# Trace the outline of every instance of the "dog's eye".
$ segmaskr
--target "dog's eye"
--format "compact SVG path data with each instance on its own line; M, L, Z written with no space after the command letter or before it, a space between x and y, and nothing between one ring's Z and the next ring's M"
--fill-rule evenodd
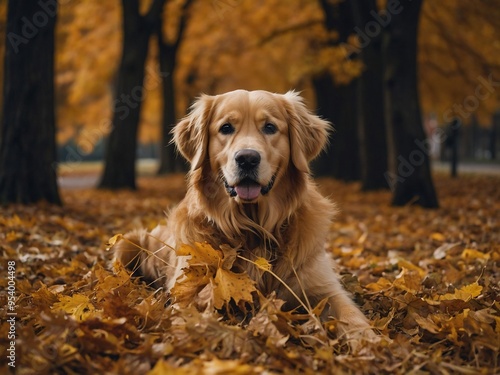
M220 127L219 131L221 134L228 135L233 133L235 129L234 128L230 123L225 123Z
M268 123L264 125L263 130L264 133L267 134L271 135L276 133L278 131L277 126L271 123Z

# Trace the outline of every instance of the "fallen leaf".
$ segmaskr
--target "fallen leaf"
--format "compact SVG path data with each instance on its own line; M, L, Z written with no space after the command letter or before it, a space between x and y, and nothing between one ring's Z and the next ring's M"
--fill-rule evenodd
M53 309L58 309L63 311L71 315L76 319L80 321L85 320L93 315L96 310L94 306L90 301L88 296L81 294L74 294L71 296L62 296L59 298L59 302L53 304Z
M474 249L467 248L462 252L461 257L465 259L473 259L486 260L490 259L490 254L484 253Z
M393 287L393 283L389 280L383 277L380 277L377 282L368 284L364 287L372 291L376 291L376 292L380 291L387 290Z
M455 293L448 293L444 295L439 296L439 301L448 300L459 299L467 302L468 301L480 295L483 287L476 282L465 286L455 291Z
M252 302L253 298L252 293L256 291L255 282L245 273L236 273L219 268L216 273L215 280L216 287L214 290L214 306L218 309L222 308L224 304L229 302L232 298L237 304L241 301L246 302Z
M420 290L421 286L423 280L421 274L417 270L411 269L403 268L400 274L398 275L393 283L394 287L404 290L412 294L416 294Z
M196 242L193 247L185 244L180 246L176 253L180 256L189 256L191 257L188 261L190 265L194 266L201 265L209 267L213 267L218 268L222 262L223 254L220 250L217 250L207 243L200 243Z

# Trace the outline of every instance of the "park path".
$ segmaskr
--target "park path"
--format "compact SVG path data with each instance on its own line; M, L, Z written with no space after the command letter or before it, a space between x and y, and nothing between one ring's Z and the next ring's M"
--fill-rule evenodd
M64 167L65 173L58 177L59 186L63 189L82 189L95 187L98 183L102 167L102 163L82 163L75 165L68 165ZM467 163L458 164L458 175L471 174L493 175L500 176L500 163L495 164ZM158 164L155 160L148 159L138 161L138 171L140 176L149 175L153 176ZM432 162L432 171L444 173L449 173L450 167L449 163L437 161Z

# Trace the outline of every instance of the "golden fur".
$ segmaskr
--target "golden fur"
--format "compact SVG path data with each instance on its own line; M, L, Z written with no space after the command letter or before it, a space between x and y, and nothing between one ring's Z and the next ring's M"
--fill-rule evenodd
M245 258L265 257L273 265L273 271L301 297L304 290L311 305L329 297L329 313L340 321L340 332L352 336L370 332L367 320L342 288L334 271L334 264L323 248L335 208L334 204L320 194L309 174L309 162L319 154L326 143L330 124L307 111L300 96L291 91L283 95L260 91L238 90L217 96L202 96L194 103L188 116L178 123L174 130L174 140L181 154L191 163L186 196L169 215L167 225L156 227L150 234L142 229L126 235L129 240L153 252L157 256L149 256L127 241L117 243L116 258L150 280L161 280L167 291L172 288L186 263L184 257L177 257L174 250L178 245L205 241L217 248L224 243L238 249ZM236 270L246 272L255 280L260 291L265 294L276 291L278 296L286 301L288 307L294 307L297 301L281 283L268 273L263 274L252 264L238 260L235 264ZM239 150L252 150L260 155L260 162L251 175L255 181L246 186L241 181L241 165L234 161ZM249 196L261 189L258 197Z

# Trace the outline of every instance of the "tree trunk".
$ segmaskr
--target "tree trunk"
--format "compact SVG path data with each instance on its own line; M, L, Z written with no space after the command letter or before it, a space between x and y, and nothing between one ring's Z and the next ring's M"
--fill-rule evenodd
M497 110L493 115L492 120L491 141L491 152L492 160L496 160L497 158L500 134L500 110Z
M383 90L382 33L382 27L381 32L367 40L363 40L360 56L364 65L364 71L357 81L357 94L356 107L359 144L360 174L362 189L366 191L387 188L388 185L384 175L387 170L387 152L386 129L384 115ZM367 23L373 20L373 16L377 11L376 0L351 0L354 21L357 33L364 33Z
M319 176L329 176L348 181L359 179L359 166L358 139L356 126L357 114L354 106L356 95L356 80L346 85L336 85L330 73L326 72L321 76L313 79L313 85L316 97L319 115L329 120L333 123L335 131L331 137L331 141L327 148L313 164L313 172ZM325 16L325 26L329 32L338 32L339 39L331 44L335 45L345 43L353 30L353 21L350 3L347 1L336 3L325 0L320 0Z
M181 10L178 29L175 41L168 43L160 30L159 37L159 55L161 75L163 79L163 97L164 103L163 108L162 131L162 135L160 147L160 166L157 174L164 174L176 172L187 171L187 165L182 158L176 152L171 132L177 121L175 105L175 96L174 75L176 64L177 54L185 33L190 8L194 0L185 0Z
M115 99L114 101L113 126L108 138L105 159L105 169L99 185L100 188L116 189L123 188L136 189L136 177L135 166L137 147L137 139L141 108L144 97L144 71L146 58L148 53L149 41L153 32L157 31L161 20L163 7L165 0L155 0L147 14L143 16L139 15L139 0L122 0L123 10L123 50L118 75Z
M163 174L184 171L186 170L186 165L178 155L172 142L172 136L171 132L177 121L175 105L175 97L174 78L173 73L175 69L177 52L177 47L164 43L162 38L159 38L159 54L161 75L163 78L163 100L162 135L160 147L160 166L157 174Z
M438 207L438 202L431 176L428 149L428 142L423 128L419 102L417 82L417 33L420 10L423 0L414 0L400 5L402 12L392 14L392 20L388 26L388 31L384 36L384 57L385 61L384 90L385 108L388 134L389 162L389 170L385 175L387 180L393 191L392 204L398 206L415 203L428 208Z
M57 14L57 2L48 10L41 9L39 3L31 0L10 0L8 4L7 27L5 62L3 115L0 139L0 204L19 203L28 204L43 200L57 204L61 203L57 185L54 100L54 32ZM44 14L43 18L36 16L37 13Z
M353 181L359 179L359 164L358 141L355 124L355 119L356 115L353 103L355 102L355 83L336 87L330 74L326 74L313 80L313 85L316 96L318 114L332 122L335 130L331 136L330 142L324 152L313 162L312 169L316 176L328 176L347 181Z

